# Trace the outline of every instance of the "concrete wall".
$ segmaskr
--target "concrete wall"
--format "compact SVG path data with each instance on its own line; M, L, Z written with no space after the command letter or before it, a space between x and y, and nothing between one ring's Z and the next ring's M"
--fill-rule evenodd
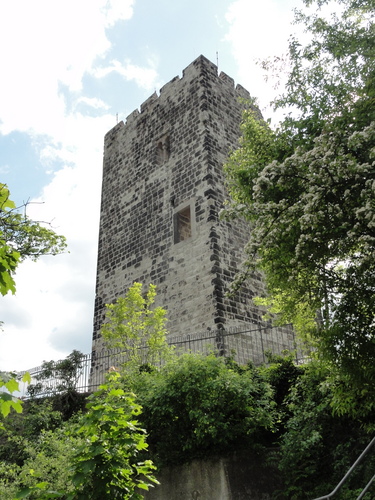
M171 467L162 471L157 477L161 484L150 490L145 496L145 500L270 500L273 492L280 488L276 471L269 467L263 466L264 461L251 452L247 453L240 453L228 458L220 458L209 460L197 460L188 465Z

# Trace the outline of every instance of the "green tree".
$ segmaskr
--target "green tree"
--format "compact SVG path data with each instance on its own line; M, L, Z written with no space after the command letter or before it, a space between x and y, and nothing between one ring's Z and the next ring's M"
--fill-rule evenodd
M103 500L107 499L142 500L143 492L158 482L153 475L155 468L151 460L141 458L147 449L146 432L139 425L137 420L143 408L137 403L135 395L124 391L119 383L120 375L116 372L111 372L102 386L88 398L87 412L76 419L65 424L63 428L53 432L47 431L42 432L38 440L26 449L28 456L21 468L10 464L4 464L3 469L4 475L3 487L6 494L10 490L14 496L15 485L19 489L16 498L60 498L64 500ZM2 484L0 480L0 493Z
M288 418L285 429L278 442L279 450L278 466L283 476L283 489L274 497L295 500L303 498L313 499L327 494L333 490L371 440L371 435L365 432L360 421L347 415L332 415L332 395L331 385L326 383L330 372L319 363L313 362L301 368L299 377L294 381L285 400L287 406ZM356 498L373 475L375 457L370 453L350 477L336 497L342 500ZM365 498L373 498L370 493Z
M140 492L147 489L158 481L153 477L154 464L149 460L139 461L138 455L148 447L146 440L146 433L139 425L136 419L143 409L136 403L134 394L125 392L118 383L120 375L116 372L109 374L107 384L100 386L99 390L89 398L88 411L80 421L77 435L83 439L83 444L78 449L72 463L73 474L72 479L75 486L74 493L69 498L76 500L95 499L99 500L117 498L137 500L143 498Z
M156 295L156 286L150 284L147 292L143 295L142 284L135 282L129 289L125 296L118 298L114 304L107 305L106 320L101 329L101 334L108 348L116 348L127 353L127 360L125 364L127 369L136 368L147 364L154 365L160 363L170 352L166 340L167 332L165 326L166 320L166 311L160 307L153 307Z
M4 428L0 430L0 461L22 465L29 455L26 448L30 447L35 443L39 442L42 431L51 431L63 426L63 421L61 413L52 409L52 402L41 399L34 402L27 401L21 414L13 414L11 418L4 419Z
M2 231L0 235L0 292L3 296L10 291L15 292L15 283L12 274L15 270L20 260L20 255L7 241L5 236ZM0 210L1 219L6 220L7 216L11 214L11 211L15 208L15 204L9 199L9 192L7 188L4 184L0 184Z
M303 46L296 38L291 38L289 46L290 71L285 94L275 100L275 108L295 111L287 115L274 132L265 122L260 121L249 111L244 115L243 135L239 150L233 153L226 167L229 189L234 201L228 206L226 217L246 217L253 224L247 251L247 268L240 279L257 268L264 272L269 294L268 302L282 322L291 320L303 334L315 337L317 353L330 362L333 376L344 376L353 396L348 404L342 399L336 398L338 411L356 411L360 408L351 403L362 398L362 414L374 409L375 305L375 171L374 167L375 151L375 26L373 20L374 0L338 0L336 13L324 15L324 7L334 7L331 0L303 0L306 7L315 7L313 12L296 12L296 22L303 24L311 40Z
M17 208L14 202L10 198L9 188L4 184L0 184L0 294L5 295L10 291L15 294L15 283L13 274L20 262L29 257L35 260L41 256L49 254L55 255L62 252L66 247L66 241L64 237L58 235L44 224L30 219L26 213L27 204Z
M22 401L13 393L18 393L20 389L18 381L15 374L8 372L0 372L0 416L7 417L12 409L19 413L22 411ZM22 382L26 383L31 381L30 375L27 372L22 378ZM0 420L0 430L3 426Z
M79 379L82 373L83 359L85 355L74 349L65 359L57 361L44 361L40 371L34 378L39 381L37 384L29 386L28 389L29 394L33 396L41 393L44 395L53 395L57 393L67 392L76 390Z
M67 245L64 236L59 236L53 231L47 228L41 223L34 221L27 217L26 212L27 204L23 206L24 213L19 209L11 199L8 187L0 182L0 293L5 296L9 291L14 294L16 289L13 275L20 262L29 257L35 260L42 255L50 254L54 255L63 251ZM12 408L18 412L22 411L21 401L10 393L20 390L15 376L9 373L0 372L0 414L6 416ZM30 382L30 377L26 374L23 379Z
M53 403L54 410L60 411L65 420L69 419L72 415L81 409L84 405L86 395L78 390L79 381L83 371L83 364L85 355L74 349L65 359L56 361L52 360L43 362L40 372L32 378L36 381L29 385L27 390L30 397L37 402L41 397L45 398L48 397Z
M273 355L269 353L267 356L267 364L258 368L264 378L271 386L273 390L273 399L276 404L277 420L275 431L275 438L277 438L285 432L285 426L290 417L290 413L288 405L288 399L291 391L304 371L303 367L296 365L292 355L283 356L277 355Z
M25 439L24 446L25 460L21 465L10 461L0 461L0 496L2 500L13 500L17 498L63 498L75 489L71 479L71 473L70 469L73 457L77 449L82 443L82 438L73 434L67 435L67 427L63 427L50 431L43 430L36 439Z

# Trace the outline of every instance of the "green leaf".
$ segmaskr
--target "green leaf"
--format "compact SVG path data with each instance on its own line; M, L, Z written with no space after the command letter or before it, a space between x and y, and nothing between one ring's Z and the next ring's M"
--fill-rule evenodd
M6 382L5 387L12 393L19 390L19 384L15 378L13 378Z
M143 482L139 482L137 485L138 488L143 489L148 491L149 489L149 485L147 483Z
M27 383L31 383L31 377L30 373L26 372L23 376L22 378L22 382Z
M7 417L10 411L11 405L11 401L5 401L0 399L0 410L3 417Z
M12 401L12 406L14 410L18 413L22 413L22 402L18 399Z
M26 487L28 488L24 488L17 493L15 498L18 500L19 499L27 498L33 491L33 488L32 488Z

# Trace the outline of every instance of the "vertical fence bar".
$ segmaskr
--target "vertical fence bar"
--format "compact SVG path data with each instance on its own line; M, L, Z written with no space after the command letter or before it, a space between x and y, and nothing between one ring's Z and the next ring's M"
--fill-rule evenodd
M188 334L183 336L171 337L167 339L168 344L175 346L177 355L187 352L198 352L207 354L213 347L219 356L228 357L235 353L235 358L239 364L245 364L251 361L256 364L266 363L265 351L269 350L274 354L280 354L286 348L295 351L297 344L294 332L290 326L281 327L263 326L259 324L251 324L227 330L221 328L214 331L208 330L202 333ZM116 349L108 350L104 349L100 352L94 351L83 356L76 375L76 389L80 392L91 392L104 382L105 375L112 366L118 368L127 361L130 353ZM58 374L56 373L48 382L50 388L56 389L59 382ZM38 367L28 371L34 379L41 371L43 367ZM263 338L262 330L267 327L267 338ZM142 359L146 354L144 345L141 352ZM298 364L298 356L296 352L296 361ZM268 335L268 328L272 332ZM20 376L25 373L21 371Z

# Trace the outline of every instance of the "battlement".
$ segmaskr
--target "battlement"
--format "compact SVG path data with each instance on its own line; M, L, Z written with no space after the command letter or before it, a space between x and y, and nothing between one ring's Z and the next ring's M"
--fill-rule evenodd
M185 68L182 72L182 77L176 76L162 87L157 95L156 91L140 105L140 108L135 110L127 116L125 123L122 121L118 124L106 134L105 139L113 139L115 134L125 125L125 127L131 125L143 114L151 110L156 104L165 102L169 98L175 97L182 86L187 85L192 81L201 75L203 75L215 84L220 86L223 91L227 90L233 92L240 98L250 100L251 96L247 90L239 84L235 85L235 80L222 71L218 75L218 69L216 65L202 55L201 55Z

